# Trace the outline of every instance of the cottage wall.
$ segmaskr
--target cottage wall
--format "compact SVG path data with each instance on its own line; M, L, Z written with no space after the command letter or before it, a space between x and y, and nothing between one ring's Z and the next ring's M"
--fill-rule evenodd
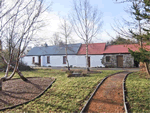
M36 65L32 63L32 58L35 57L35 63L38 63L38 56L26 56L22 58L21 57L21 62L22 62L29 66L34 66Z
M69 66L70 65L72 65L72 67L86 67L86 59L85 55L68 55ZM66 56L64 55L58 55L60 56L56 55L51 55L50 58L50 63L47 63L47 56L43 56L46 57L42 59L45 59L41 62L44 62L42 66L61 66L59 67L67 66L67 64L63 64L63 56ZM90 61L91 67L95 67L99 66L100 67L104 67L104 66L101 62L101 60L103 56L104 55L89 55L90 59Z
M89 55L90 57L90 61L91 67L105 67L102 63L102 61L103 55Z
M63 56L66 56L64 55L51 55L50 58L50 63L47 63L47 56L41 56L41 66L46 66L44 67L53 66L57 66L62 67L67 66L67 64L63 64ZM86 67L86 59L85 55L68 55L69 66L70 65L72 65L72 67ZM90 67L104 67L104 66L101 62L103 55L89 55L90 59ZM35 62L38 63L38 56L24 56L26 57L22 58L22 61L26 64L30 66L35 66L32 62L32 58L35 57Z
M134 67L134 58L130 55L132 54L106 54L108 55L104 55L102 59L102 64L106 66L104 67L117 67L117 57L118 55L122 55L123 57L123 67ZM110 56L110 62L106 62L106 56Z

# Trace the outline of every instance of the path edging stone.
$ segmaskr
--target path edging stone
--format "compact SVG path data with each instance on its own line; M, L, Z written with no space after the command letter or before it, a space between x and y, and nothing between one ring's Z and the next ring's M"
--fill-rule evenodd
M126 71L121 71L123 72L119 72L112 74L111 74L107 76L99 83L94 91L88 100L85 105L82 109L80 113L84 113L85 108L87 107L91 99L94 95L98 89L108 77L113 76L113 75L125 72L128 72Z
M124 78L122 86L123 86L123 99L125 112L126 113L130 112L129 111L129 103L127 101L127 96L126 98L127 91L125 86L126 78L127 78L129 74L133 73L134 72L129 72Z
M24 104L26 104L32 101L33 101L38 98L42 96L52 85L56 80L57 79L52 77L52 79L54 79L48 87L37 96L31 100L28 101L23 103L19 104L13 106L7 107L0 109L0 111L4 111L5 110L14 108ZM39 78L37 77L33 77L34 78ZM29 77L29 78L33 78L31 77ZM16 79L18 79L17 77ZM14 79L13 78L13 80L14 80Z

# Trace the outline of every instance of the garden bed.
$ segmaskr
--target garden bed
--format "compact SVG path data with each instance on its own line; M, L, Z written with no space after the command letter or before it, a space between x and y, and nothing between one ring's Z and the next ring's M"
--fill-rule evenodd
M99 73L100 75L101 71L91 70L93 71L80 70L69 70L71 71L66 70L65 72L67 73L67 77L82 77L89 76L91 74L95 74ZM63 69L63 71L64 71L64 70Z
M25 103L32 100L38 96L39 96L53 83L54 79L52 78L28 78L28 81L26 82L21 79L14 79L4 82L3 83L3 87L1 92L0 90L0 110L4 109L5 108L12 107L20 104Z

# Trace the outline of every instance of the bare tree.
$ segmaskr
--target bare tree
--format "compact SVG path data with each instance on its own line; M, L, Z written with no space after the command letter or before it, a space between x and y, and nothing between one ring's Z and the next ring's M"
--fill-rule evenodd
M71 24L66 20L68 19L63 19L61 22L60 29L61 29L60 33L65 39L65 45L64 43L65 49L66 58L67 66L68 70L70 70L70 68L68 58L68 51L67 53L68 47L68 41L72 32L72 28Z
M46 9L43 9L43 0L14 0L10 1L2 0L0 8L0 39L2 42L1 47L2 45L3 49L1 49L0 55L3 60L7 65L7 69L6 70L5 75L2 79L1 77L1 82L11 79L14 75L17 72L21 78L22 79L25 81L27 81L27 80L19 70L18 68L19 64L20 57L21 57L29 43L32 41L33 37L37 30L39 28L43 26L41 23L42 21L39 19L41 15L44 11ZM4 51L3 51L6 46L7 45L9 49L9 59L6 59L4 56ZM13 55L16 54L15 64L13 67L12 63ZM9 75L8 71L9 73L10 68L13 68L13 72ZM17 53L16 51L17 49Z
M59 32L55 32L52 37L51 43L54 45L59 45L62 40L60 36L60 33Z
M88 0L74 0L73 12L70 13L72 13L70 17L71 18L71 22L73 26L74 30L78 37L84 41L86 45L86 65L87 71L91 71L89 70L88 59L88 45L91 41L93 37L97 37L95 36L99 33L101 26L102 28L102 15L98 9L97 8L93 8L90 4Z

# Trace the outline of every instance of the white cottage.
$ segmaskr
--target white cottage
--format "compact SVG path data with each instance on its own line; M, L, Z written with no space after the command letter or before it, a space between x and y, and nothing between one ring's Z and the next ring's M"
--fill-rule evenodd
M65 47L63 46L47 46L43 47L35 47L30 50L26 56L22 58L22 61L26 64L30 66L37 66L35 65L42 66L57 66L62 67L67 66L66 61L65 51ZM73 67L86 67L85 47L85 44L77 43L79 44L68 44L68 49L67 54L68 52L68 57L69 65ZM89 44L88 48L89 50L89 66L92 67L104 67L104 66L101 62L101 60L103 56L102 52L104 51L105 47L105 43L95 43L93 44Z

